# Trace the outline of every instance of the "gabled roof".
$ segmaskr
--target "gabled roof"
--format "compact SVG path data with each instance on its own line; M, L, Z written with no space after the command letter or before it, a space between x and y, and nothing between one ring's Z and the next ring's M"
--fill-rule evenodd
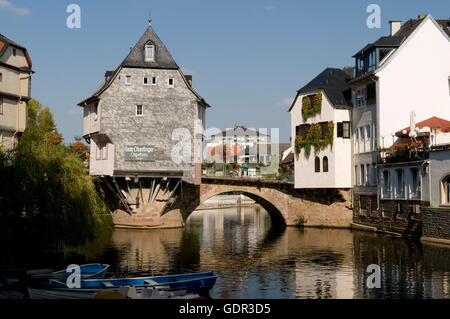
M170 69L180 69L166 47L157 35L150 25L145 32L141 37L125 59L121 64L122 67L139 68L147 68ZM145 46L148 44L152 44L155 48L155 57L154 61L145 61Z
M5 36L1 34L0 35L0 57L3 56L3 55L10 46L24 51L24 54L27 61L28 67L23 67L19 69L23 71L31 72L32 62L30 57L26 48L18 44Z
M139 68L162 69L178 70L180 72L185 83L191 91L198 99L199 103L207 107L211 106L194 90L184 74L176 63L166 47L157 35L151 25L149 26L125 59L123 61L116 69L115 71L107 71L105 74L106 80L101 84L91 96L78 104L79 106L83 106L92 102L99 98L102 93L112 84L122 68ZM154 61L145 61L145 44L153 44L155 48L155 57Z
M367 51L377 47L387 47L385 48L394 47L399 47L416 29L426 18L415 19L411 19L404 23L398 31L394 35L390 36L385 36L381 37L374 42L367 45L353 56L354 57L364 54ZM444 32L450 37L450 20L435 20Z
M432 129L434 128L438 128L443 132L449 132L450 130L450 121L449 121L435 116L415 124L416 127L420 129L426 127L428 127ZM410 127L407 127L395 133L396 137L401 137L405 135L402 131L406 131L406 135L408 135L410 131Z
M350 74L346 72L341 69L333 68L327 68L323 71L307 84L299 90L297 96L292 105L289 111L291 111L296 102L299 95L319 90L323 90L330 101L334 107L340 108L344 107L351 107L351 101L345 97L344 92L349 89L348 83L352 78Z

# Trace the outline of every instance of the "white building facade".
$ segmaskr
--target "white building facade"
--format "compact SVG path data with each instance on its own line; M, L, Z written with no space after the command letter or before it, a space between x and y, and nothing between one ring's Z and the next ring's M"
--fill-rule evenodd
M352 130L353 134L352 153L352 173L353 177L354 201L359 201L361 196L371 198L372 202L376 200L377 192L377 184L382 182L377 174L376 166L378 162L378 149L391 146L396 140L395 133L399 128L408 126L411 112L415 112L418 118L441 117L446 119L450 118L450 20L435 20L429 15L422 15L415 19L410 20L402 25L400 21L391 21L391 35L381 38L365 47L354 56L356 60L356 78L349 82L353 92Z
M299 91L290 109L292 136L292 147L294 151L295 175L295 188L351 188L351 110L350 93L346 83L351 79L351 75L340 69L328 68ZM306 111L311 116L305 116L305 109L316 108L314 112ZM308 105L308 98L314 106Z

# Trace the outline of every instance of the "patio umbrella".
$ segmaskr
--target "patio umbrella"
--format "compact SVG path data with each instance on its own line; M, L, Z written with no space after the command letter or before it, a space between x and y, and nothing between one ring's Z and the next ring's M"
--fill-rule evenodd
M411 112L410 123L410 129L409 136L413 138L417 135L415 130L416 128L416 123L415 119L416 115L414 111Z

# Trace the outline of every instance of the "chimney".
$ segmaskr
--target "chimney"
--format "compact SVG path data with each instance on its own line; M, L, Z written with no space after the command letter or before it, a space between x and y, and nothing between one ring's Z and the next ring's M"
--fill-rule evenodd
M105 81L108 81L114 73L114 71L106 71L105 74Z
M190 86L192 86L192 75L185 75L186 80L189 82Z
M422 19L426 18L427 14L420 14L418 17L419 20L424 20Z
M401 26L401 20L391 20L390 22L389 20L390 26L390 36L394 36L396 32L397 33L400 30Z

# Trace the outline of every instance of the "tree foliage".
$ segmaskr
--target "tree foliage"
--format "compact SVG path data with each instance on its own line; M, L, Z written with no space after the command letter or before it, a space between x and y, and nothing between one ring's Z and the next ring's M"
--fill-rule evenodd
M48 244L63 242L72 245L80 244L93 238L96 231L104 225L110 225L110 220L106 206L96 186L96 180L87 174L83 163L76 151L59 143L52 143L46 137L50 134L57 134L52 114L48 108L44 108L35 100L29 102L29 129L25 132L16 149L0 152L0 175L2 179L0 186L0 232L19 235L32 240Z

